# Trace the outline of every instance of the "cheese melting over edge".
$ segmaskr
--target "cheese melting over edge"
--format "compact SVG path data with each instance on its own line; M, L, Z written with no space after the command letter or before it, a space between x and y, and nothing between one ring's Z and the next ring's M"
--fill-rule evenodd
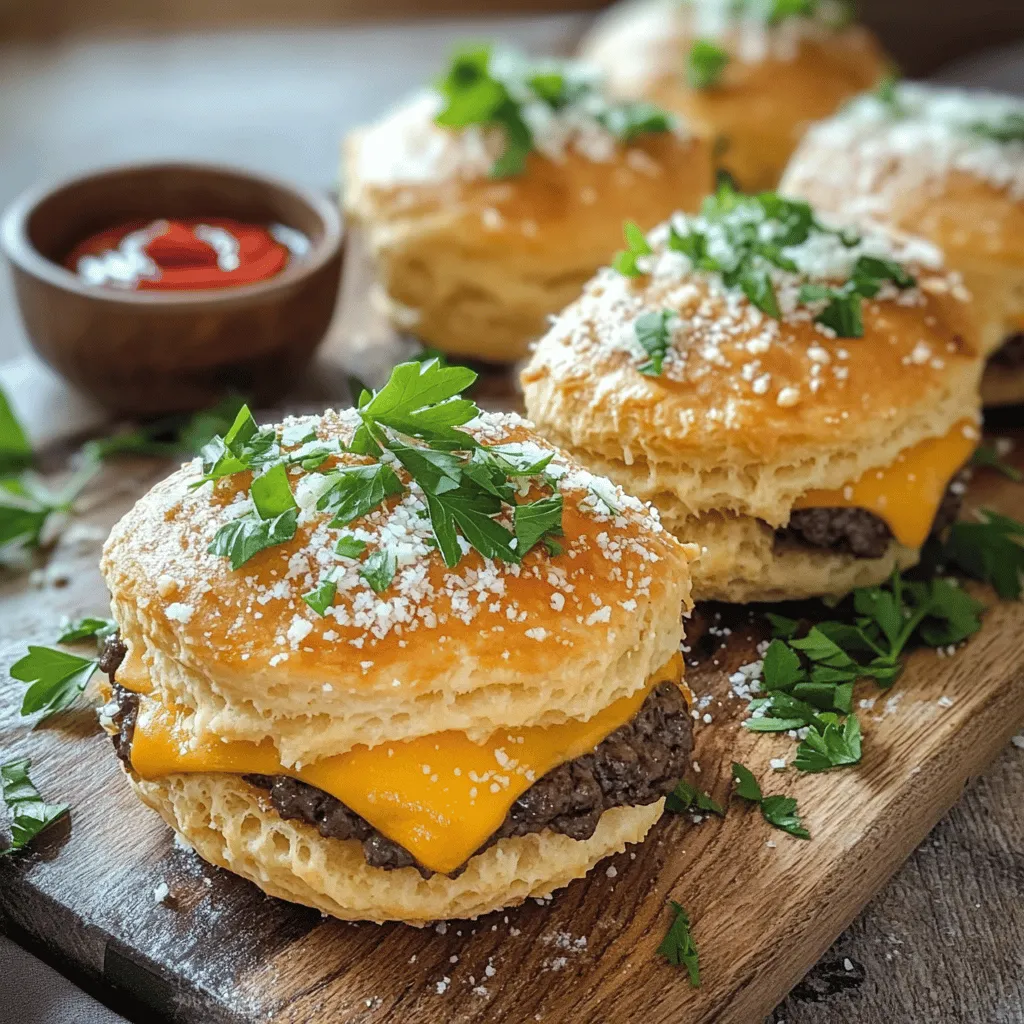
M854 507L869 510L887 523L897 541L910 548L919 548L928 537L938 509L950 481L970 457L979 439L977 427L971 420L961 420L943 437L927 439L902 452L892 464L882 469L868 471L858 481L835 490L811 490L797 499L793 509L831 507Z
M556 767L594 750L605 738L636 715L651 690L658 682L671 681L682 686L683 661L678 653L633 694L620 699L587 721L572 721L554 726L496 730L484 744L473 743L465 733L450 731L370 748L362 746L307 766L284 767L273 743L193 741L184 709L168 707L149 697L141 696L131 752L132 768L140 778L151 779L179 773L217 772L289 776L328 792L408 851L424 866L436 872L450 873L472 856L501 825L513 803L537 780Z

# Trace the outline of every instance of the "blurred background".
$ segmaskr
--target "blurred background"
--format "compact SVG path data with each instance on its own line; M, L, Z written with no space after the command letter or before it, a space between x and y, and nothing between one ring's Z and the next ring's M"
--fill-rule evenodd
M433 77L455 40L496 36L537 52L569 51L600 4L583 0L432 0L0 0L0 208L30 185L93 167L140 159L173 157L237 163L324 191L336 187L339 142L345 131L375 116L411 88ZM1024 38L1024 1L1011 0L862 0L860 10L908 75L946 78L1024 92ZM0 363L27 350L6 273L0 275Z

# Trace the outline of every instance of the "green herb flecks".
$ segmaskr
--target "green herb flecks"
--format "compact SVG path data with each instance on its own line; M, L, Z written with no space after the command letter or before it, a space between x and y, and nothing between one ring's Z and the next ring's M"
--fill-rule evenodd
M730 58L727 51L710 40L698 39L693 43L687 56L686 75L688 83L695 89L704 90L713 88L719 85Z
M1024 523L985 508L977 513L978 521L959 521L951 527L940 557L943 561L969 576L991 585L1002 599L1020 600L1024 575Z
M47 805L29 778L31 761L26 758L0 765L0 794L9 811L12 841L10 846L0 852L0 856L15 853L23 849L40 833L68 812L68 804Z
M979 122L971 125L969 130L976 135L1001 143L1011 143L1024 142L1024 114L1018 113L1008 113L1001 120L993 122Z
M683 966L687 970L691 986L700 987L699 954L690 930L691 926L689 916L683 907L675 901L669 901L673 911L673 920L666 935L657 948L657 953L665 958L672 966Z
M568 108L577 107L625 144L643 134L665 132L672 128L672 118L667 113L643 101L613 102L604 98L590 75L570 64L550 60L536 64L509 52L498 53L491 45L472 45L457 49L447 71L436 84L445 104L434 120L439 126L458 130L473 125L501 128L506 146L491 169L491 175L498 178L523 174L529 154L535 147L535 137L527 107L546 108L547 116L557 116Z
M699 791L685 780L681 780L674 789L666 798L665 810L674 813L682 813L695 810L714 814L720 816L724 816L726 810L705 791Z
M973 454L971 464L976 467L993 469L1012 481L1019 483L1024 481L1024 473L1005 460L999 444L986 444L980 444Z
M733 793L743 799L757 804L765 821L774 827L801 839L811 839L810 834L803 824L796 812L797 802L794 798L778 795L764 796L756 779L748 769L735 761L732 765L732 775L734 783Z
M661 375L665 358L672 344L673 324L677 319L672 310L662 310L643 314L634 322L634 331L637 342L646 353L648 358L637 366L637 371L646 376L656 377Z

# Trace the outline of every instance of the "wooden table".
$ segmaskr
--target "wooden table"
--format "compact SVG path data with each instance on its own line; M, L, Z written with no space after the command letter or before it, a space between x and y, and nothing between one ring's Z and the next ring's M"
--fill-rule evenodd
M440 25L394 34L378 29L168 38L116 43L97 41L59 44L40 50L19 47L0 52L0 103L5 125L0 141L0 204L35 179L122 159L173 155L235 160L321 188L332 181L338 135L429 75L454 36L489 34L489 27ZM987 774L976 782L887 887L773 1015L774 1024L862 1024L1022 1024L1024 1014L1024 749L1012 745ZM59 388L44 395L35 366L27 362L0 370L0 381L21 374L16 398L42 428L61 422L70 400ZM580 22L569 16L545 21L516 21L501 30L526 45L557 47L573 37ZM0 358L25 352L9 293L0 291ZM76 410L85 422L91 413L84 405Z

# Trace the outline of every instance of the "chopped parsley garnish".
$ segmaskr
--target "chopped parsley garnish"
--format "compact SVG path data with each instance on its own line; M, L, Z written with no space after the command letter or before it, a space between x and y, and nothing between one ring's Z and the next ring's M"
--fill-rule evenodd
M604 98L592 74L572 64L550 60L532 63L526 58L485 45L460 47L454 54L446 74L436 84L446 104L435 118L437 124L454 130L476 125L500 127L505 137L505 149L490 171L494 178L522 174L528 156L535 147L534 127L541 112L545 120L574 108L626 144L643 134L667 132L673 126L669 114L644 101L613 102Z
M302 600L321 617L325 616L327 611L333 604L337 589L337 583L333 578L325 577L315 589L302 595Z
M718 85L730 58L728 52L710 40L698 39L692 45L687 58L686 75L688 83L695 89L709 89Z
M657 948L657 953L665 958L674 966L684 966L688 973L691 986L700 988L699 963L699 952L690 931L690 922L687 912L677 901L670 901L674 916L668 932Z
M815 772L857 763L861 756L860 725L852 711L854 682L867 678L886 689L902 674L906 654L912 646L946 647L960 643L979 629L982 606L952 580L937 578L924 581L907 579L895 572L886 585L858 589L832 613L845 613L845 617L822 620L805 629L800 621L776 615L769 616L775 634L762 659L761 696L749 705L754 715L743 723L751 732L787 732L807 729L793 763L799 770Z
M259 428L244 406L225 438L216 438L205 448L203 476L194 486L255 469L249 489L254 508L218 529L208 551L229 557L235 570L260 551L294 538L298 513L287 466L297 464L323 474L325 484L316 509L331 515L328 528L340 529L382 507L390 498L403 496L409 488L398 473L399 466L421 490L434 542L449 568L459 564L467 544L485 557L517 564L541 542L553 553L560 551L556 538L562 535L562 496L557 492L519 503L517 478L535 477L541 481L554 454L516 443L485 446L460 427L481 413L473 401L460 396L477 378L473 370L432 360L396 365L387 384L379 391L362 390L357 411L360 422L349 445L320 450L313 434L300 425L280 439L273 428ZM397 572L395 553L384 546L368 553L358 573L378 593L389 588ZM303 598L322 615L334 600L338 580L330 574ZM340 557L360 559L368 545L343 533L334 548ZM324 468L325 462L342 451L367 457L365 463ZM311 445L318 450L314 460L303 458Z
M57 638L57 642L63 644L74 644L93 639L101 646L118 628L117 624L114 620L96 617L85 617L67 623L61 635Z
M969 130L975 134L1001 143L1024 142L1024 114L1018 113L1007 113L1001 121L991 122L981 122L970 125Z
M26 758L0 765L0 794L10 813L11 845L0 851L0 856L20 851L41 832L68 812L68 804L47 805L29 778L30 760Z
M627 246L626 250L615 253L612 264L614 269L625 276L635 277L643 274L637 263L638 258L651 255L653 251L642 230L634 221L626 221L623 226L624 238Z
M16 473L28 467L32 461L32 449L24 430L17 418L5 394L0 389L0 476Z
M360 571L360 575L371 587L377 593L383 593L391 584L397 571L397 563L395 555L387 546L376 549L364 562Z
M88 659L59 650L29 645L27 655L11 665L10 674L14 679L29 684L21 705L21 715L26 716L42 711L41 721L67 707L84 691L98 666L98 658Z
M274 517L265 519L256 512L248 513L226 524L218 530L208 548L208 552L229 558L232 570L237 570L258 553L270 547L285 543L294 537L297 525L297 509L293 507Z
M707 792L698 790L685 780L681 780L672 792L666 797L665 810L674 813L682 813L696 809L697 810L724 816L726 810L712 798Z
M1016 483L1024 482L1024 474L1014 466L1005 461L997 445L987 444L981 444L973 453L971 464L976 467L991 468Z
M890 118L900 120L907 116L907 111L899 96L899 76L891 74L883 78L876 88L873 95L885 108Z
M854 338L863 336L862 300L877 296L886 283L903 290L916 286L916 279L898 262L865 254L840 258L840 265L849 265L847 281L822 284L797 266L798 250L815 235L831 236L842 253L861 244L861 238L842 229L833 229L821 223L808 203L770 193L743 195L728 178L721 178L716 193L705 200L699 217L677 217L669 226L667 248L686 257L695 271L720 274L726 288L741 291L755 307L776 320L783 316L775 286L788 278L799 286L798 302L812 310L815 321L839 337ZM646 259L653 251L639 227L628 221L624 227L627 249L615 255L612 266L621 274L633 277L647 273Z
M646 376L661 376L664 360L672 342L672 324L676 316L670 309L642 314L634 323L634 330L637 342L647 354L648 358L637 367L638 372Z
M991 584L1000 597L1006 600L1015 600L1021 598L1024 575L1024 523L987 509L978 511L978 521L959 521L951 527L940 557L970 577Z
M751 772L741 764L734 762L731 767L734 784L733 792L741 798L759 805L762 816L772 826L800 839L811 839L810 834L803 824L796 812L797 802L794 798L778 795L764 796L758 782Z

